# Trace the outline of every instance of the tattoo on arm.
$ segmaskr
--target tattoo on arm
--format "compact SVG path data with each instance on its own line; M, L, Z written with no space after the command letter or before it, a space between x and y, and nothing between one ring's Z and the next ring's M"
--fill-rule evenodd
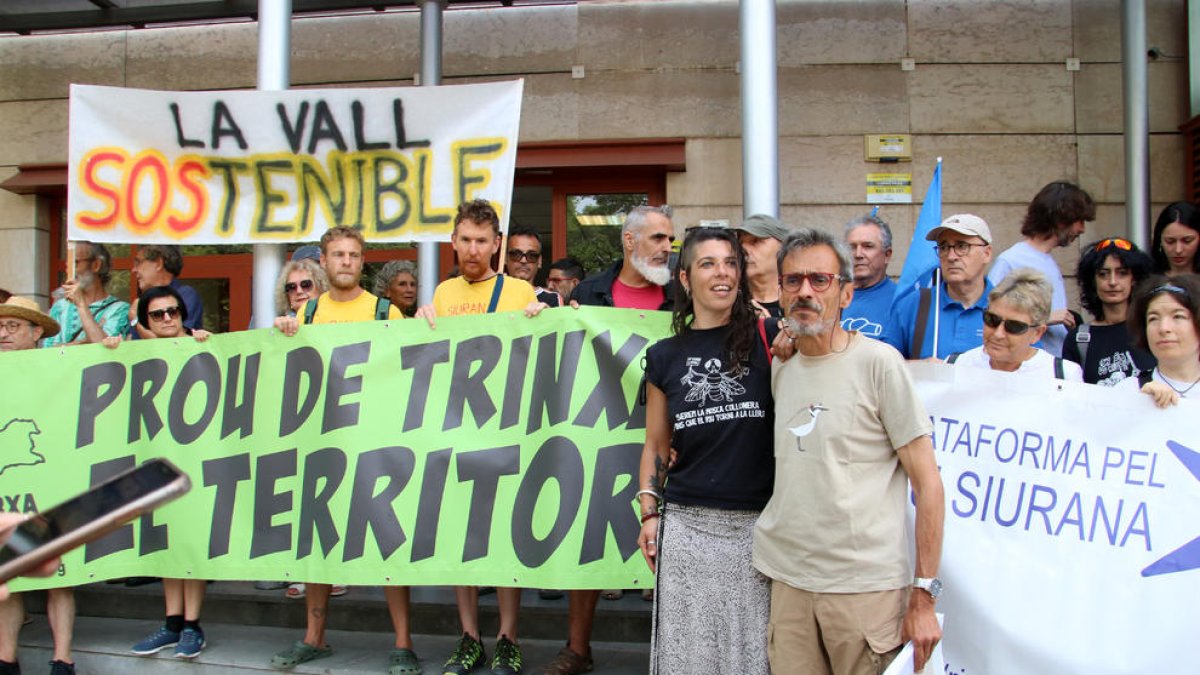
M665 479L667 468L662 457L658 455L655 455L654 460L654 472L652 478L653 485L649 487L653 489L661 489L665 483Z

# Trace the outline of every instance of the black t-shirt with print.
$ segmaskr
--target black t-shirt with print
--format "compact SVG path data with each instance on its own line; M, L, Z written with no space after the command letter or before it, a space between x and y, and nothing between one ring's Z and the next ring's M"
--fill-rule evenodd
M1113 386L1125 378L1136 377L1140 371L1152 371L1156 364L1156 359L1146 351L1132 346L1126 323L1108 325L1090 325L1089 330L1090 341L1087 348L1086 363L1082 362L1077 336L1078 328L1071 329L1063 344L1063 358L1081 364L1085 383Z
M666 394L672 446L677 452L676 462L669 470L664 496L668 502L734 510L762 510L772 494L774 472L773 433L773 405L767 349L760 335L755 336L750 360L732 371L725 366L728 326L662 339L647 351L646 379ZM773 329L766 335L769 344Z

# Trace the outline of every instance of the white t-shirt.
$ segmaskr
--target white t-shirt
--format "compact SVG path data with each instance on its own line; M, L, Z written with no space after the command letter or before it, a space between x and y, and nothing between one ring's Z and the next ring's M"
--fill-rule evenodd
M996 286L1012 271L1021 268L1031 268L1040 272L1046 277L1052 288L1051 309L1055 311L1067 308L1067 298L1063 276L1054 258L1048 253L1042 252L1023 240L999 255L988 274L988 279ZM1054 356L1062 356L1062 346L1068 331L1063 324L1050 325L1040 341L1041 347Z
M1194 382L1189 382L1181 381L1165 377L1156 367L1153 371L1153 381L1166 383L1174 389L1179 395L1181 399L1200 397L1200 386L1193 387ZM1137 377L1129 377L1117 383L1113 388L1120 390L1137 392L1141 392L1141 385Z
M1035 348L1035 353L1033 357L1022 362L1018 369L1014 373L1019 375L1055 379L1054 357L1044 350ZM956 366L972 367L991 369L990 357L982 346L960 354L954 362ZM1062 360L1063 380L1070 381L1083 382L1082 368L1078 364L1071 361Z

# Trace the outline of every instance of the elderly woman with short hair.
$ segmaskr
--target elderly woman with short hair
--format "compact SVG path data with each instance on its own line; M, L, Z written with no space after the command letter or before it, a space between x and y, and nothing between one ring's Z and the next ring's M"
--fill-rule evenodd
M418 281L416 265L412 261L406 260L393 260L386 263L375 277L373 293L378 297L387 298L394 305L407 317L414 317L417 307L417 297Z
M296 316L310 299L315 299L328 290L329 285L326 273L313 259L293 259L284 265L277 279L275 296L276 316Z
M1043 274L1030 268L1021 268L1010 273L988 296L988 308L984 313L983 346L948 357L947 362L962 366L984 368L1040 377L1048 377L1083 382L1082 371L1078 364L1064 360L1034 346L1046 332L1051 312L1052 288Z

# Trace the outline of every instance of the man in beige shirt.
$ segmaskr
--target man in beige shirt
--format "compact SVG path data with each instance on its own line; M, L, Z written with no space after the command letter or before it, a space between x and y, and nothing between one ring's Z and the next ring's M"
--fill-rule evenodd
M843 243L823 231L804 229L789 236L779 254L781 297L787 334L797 350L792 358L774 363L776 477L773 496L754 528L754 566L772 580L771 633L768 650L772 672L841 675L878 674L885 669L906 639L915 642L915 666L920 671L941 634L933 609L942 584L936 578L941 551L944 498L931 440L931 425L899 353L893 347L841 328L841 313L854 296L851 258ZM906 487L911 482L916 504L916 548L915 579L911 570L905 520Z

